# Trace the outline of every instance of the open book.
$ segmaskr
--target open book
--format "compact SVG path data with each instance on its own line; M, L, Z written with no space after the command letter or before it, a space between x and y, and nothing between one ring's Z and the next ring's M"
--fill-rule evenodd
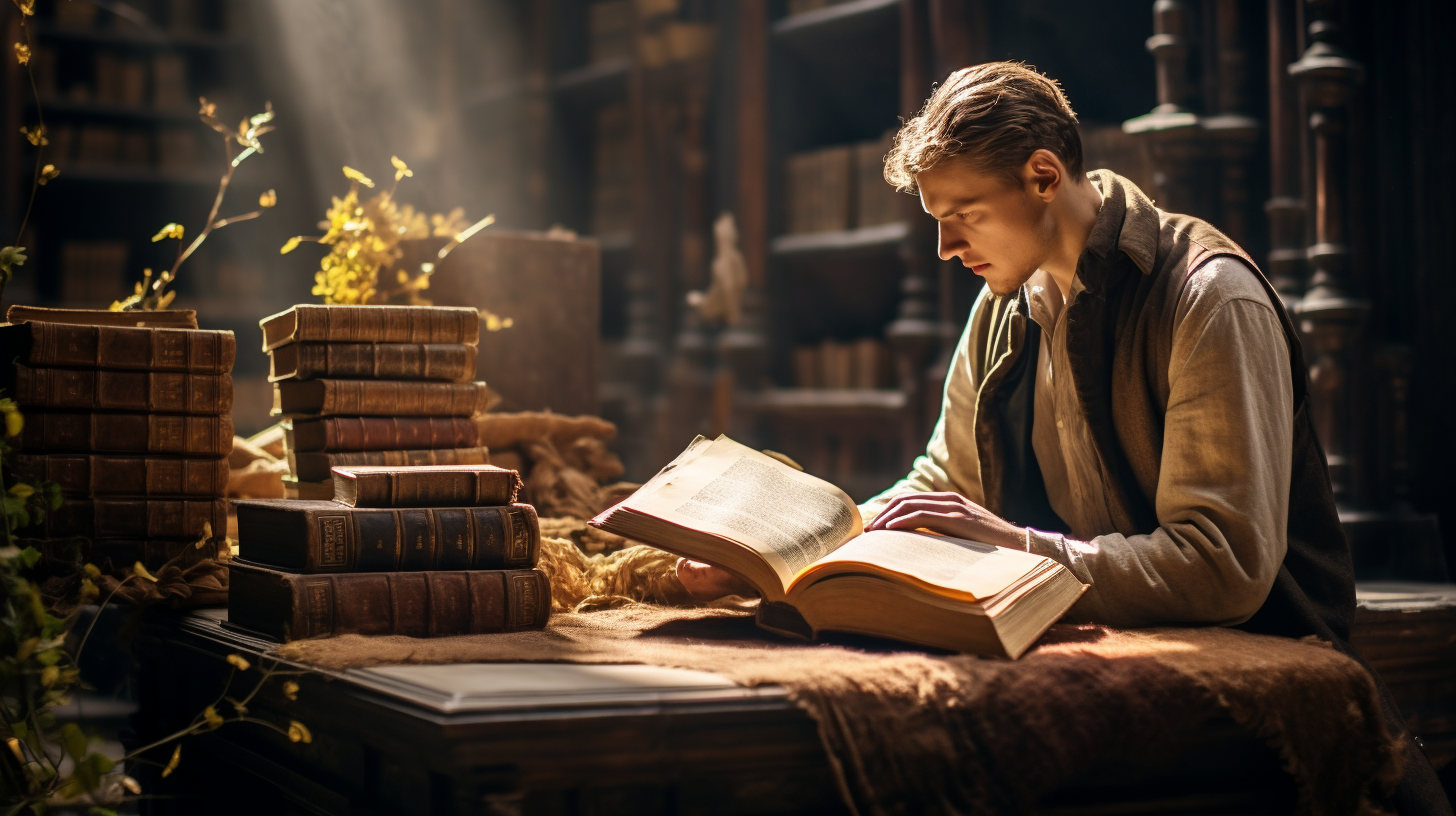
M591 521L592 526L684 556L718 565L743 578L762 594L758 625L782 633L811 640L819 630L833 630L895 638L924 645L984 655L1018 657L1072 605L1086 588L1061 564L1031 553L926 533L884 530L865 533L856 504L839 488L722 436L713 442L700 437L637 492Z

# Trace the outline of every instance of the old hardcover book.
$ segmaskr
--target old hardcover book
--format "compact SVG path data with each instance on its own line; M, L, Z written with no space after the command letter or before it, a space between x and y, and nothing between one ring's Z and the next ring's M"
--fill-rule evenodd
M192 564L199 560L216 558L225 546L225 537L220 536L208 539L198 537L131 539L95 539L87 537L70 537L39 539L21 539L16 542L20 547L35 546L46 558L68 564L92 563L106 573L114 573L131 567L138 561L154 572L170 561L183 565Z
M233 426L231 416L197 416L125 413L92 413L27 411L19 448L27 452L80 451L119 453L169 454L218 457L228 455L232 449Z
M222 497L226 492L229 471L227 458L196 458L86 454L18 454L14 469L38 479L56 483L65 494L84 496L128 495L133 496L189 496Z
M487 411L489 393L484 382L464 383L373 380L290 380L274 383L274 403L271 413L276 416L398 416L467 417Z
M350 507L458 507L507 505L516 501L521 487L519 472L486 465L446 465L423 467L366 466L346 466L335 468L332 473L335 501Z
M194 541L210 531L226 531L227 507L225 500L135 499L108 499L72 499L65 501L59 509L47 515L43 526L47 537L84 536L97 539L112 538L126 539L181 538L192 537Z
M237 512L240 555L253 562L303 573L527 568L536 565L540 546L540 530L533 506L523 504L495 507L392 509L354 509L330 501L270 500L233 502Z
M628 499L599 515L591 525L683 556L718 565L741 577L762 594L758 625L787 635L810 639L823 629L867 634L982 655L1018 657L1078 600L1085 588L1070 571L1053 560L1030 553L926 533L894 530L864 531L856 504L839 488L722 436L712 442L699 437L676 459Z
M371 451L316 452L298 452L290 448L285 451L291 473L301 481L318 481L332 479L331 468L342 466L417 466L440 465L483 465L489 463L489 451L485 446L462 448Z
M472 447L479 443L479 429L469 417L333 417L320 419L284 421L285 446L294 452L337 451L377 451Z
M496 571L434 571L410 573L366 573L323 575L302 575L277 571L236 559L230 564L229 625L280 640L294 640L345 634L383 635L392 634L419 637L504 632L544 628L550 614L551 594L546 574L537 569Z
M91 326L33 321L16 325L0 325L0 360L21 362L30 365L206 374L225 374L231 371L237 353L233 332L189 329L163 329L111 326Z
M82 325L198 329L195 310L120 311L116 312L98 309L69 309L14 305L7 310L6 322L14 324L28 321Z
M331 478L320 481L304 481L291 474L284 474L281 478L285 493L284 498L292 500L332 501L334 497L334 485Z
M436 380L462 383L474 380L477 360L477 346L462 344L332 343L289 343L270 351L270 381L325 378L399 380Z
M301 304L259 321L264 335L263 350L269 351L287 343L310 342L378 343L445 343L475 345L479 339L479 314L476 309L428 306L356 306Z
M137 371L112 371L88 369L40 368L17 365L12 367L0 367L0 386L23 406L65 409L84 409L206 415L221 415L230 413L233 401L233 383L230 375L195 374Z

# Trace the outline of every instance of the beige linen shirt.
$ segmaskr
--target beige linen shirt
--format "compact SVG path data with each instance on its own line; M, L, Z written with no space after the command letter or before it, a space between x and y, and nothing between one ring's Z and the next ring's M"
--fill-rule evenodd
M1238 259L1220 256L1190 275L1175 313L1160 476L1154 503L1160 527L1149 531L1116 531L1106 503L1105 478L1068 372L1065 310L1059 288L1040 270L1027 284L1031 316L1042 329L1034 403L1033 445L1052 506L1072 535L1028 530L1026 549L1059 561L1090 587L1068 617L1120 626L1146 626L1171 623L1233 625L1248 619L1264 603L1285 555L1292 445L1293 399L1288 351L1275 308L1251 268ZM962 336L948 375L942 413L926 450L905 478L860 508L868 522L894 494L919 491L953 491L982 502L978 455L971 429L979 383L969 360L969 330ZM991 300L984 291L974 308L986 308ZM1074 281L1070 299L1081 293L1080 281Z

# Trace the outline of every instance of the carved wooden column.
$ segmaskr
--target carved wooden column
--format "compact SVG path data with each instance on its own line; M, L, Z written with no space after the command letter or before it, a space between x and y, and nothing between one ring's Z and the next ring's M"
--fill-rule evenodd
M1271 195L1264 207L1269 218L1271 247L1265 270L1288 309L1292 310L1303 294L1305 271L1304 221L1304 203L1301 196L1302 154L1301 148L1303 124L1300 120L1297 90L1288 69L1295 56L1298 37L1296 14L1298 0L1268 0L1269 63L1268 67L1270 104L1269 123Z
M1309 114L1308 125L1313 137L1313 189L1314 241L1305 254L1312 270L1310 286L1297 306L1303 329L1312 345L1311 384L1315 424L1325 447L1337 503L1344 507L1350 502L1351 407L1355 396L1352 381L1354 371L1353 348L1370 308L1367 302L1348 294L1351 252L1346 242L1347 226L1346 197L1349 166L1346 143L1348 107L1353 87L1363 79L1364 68L1341 47L1340 4L1335 0L1307 0L1309 47L1287 70L1297 83Z
M904 268L901 286L901 298L896 319L887 327L886 336L894 351L898 385L907 397L907 415L902 434L902 456L908 460L924 447L926 435L926 371L941 339L941 320L934 296L939 286L936 255L937 233L935 222L924 213L918 198L906 196L902 206L909 229L899 248L899 256ZM901 101L902 115L909 117L916 114L931 90L929 20L926 0L904 0L900 3Z
M649 69L639 54L634 54L630 67L628 81L628 103L630 159L633 174L632 215L633 244L631 266L626 279L627 299L627 330L619 351L619 359L624 377L642 398L654 391L663 357L661 322L665 316L659 310L656 279L658 271L656 254L657 244L653 173L653 135L650 121L652 101L649 97ZM634 7L633 42L640 43L645 34L646 21L636 12Z
M1125 133L1147 137L1155 168L1156 197L1160 207L1172 211L1207 216L1207 180L1198 112L1199 100L1198 89L1189 77L1194 41L1190 35L1189 4L1184 0L1158 0L1154 4L1154 34L1145 44L1155 61L1158 103L1150 113L1127 121L1123 126Z
M1212 153L1217 162L1217 227L1240 245L1247 246L1249 241L1250 189L1249 165L1260 133L1260 122L1248 114L1249 97L1248 92L1247 51L1239 35L1244 0L1216 0L1212 8L1212 44L1217 74L1214 84L1213 114L1200 118L1200 126L1211 139Z

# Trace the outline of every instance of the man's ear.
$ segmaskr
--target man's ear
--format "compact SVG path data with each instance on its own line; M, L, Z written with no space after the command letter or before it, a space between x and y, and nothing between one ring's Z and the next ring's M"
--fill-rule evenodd
M1053 200L1059 191L1065 178L1065 171L1059 159L1046 148L1036 149L1023 167L1023 177L1029 192L1046 202Z

